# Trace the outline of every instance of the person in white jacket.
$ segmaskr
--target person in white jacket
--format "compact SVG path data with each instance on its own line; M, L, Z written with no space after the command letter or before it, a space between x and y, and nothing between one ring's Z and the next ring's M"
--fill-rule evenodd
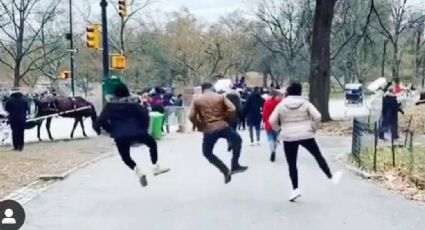
M321 120L321 114L310 102L301 96L302 92L302 86L298 83L292 83L287 89L287 96L275 109L269 119L269 121L272 127L276 132L280 132L280 137L279 138L283 140L285 154L289 168L289 172L293 188L293 190L290 196L290 201L293 202L302 195L298 187L298 181L297 160L298 150L300 145L309 151L317 161L320 167L329 179L331 179L336 183L338 183L342 175L340 171L333 176L323 156L315 139L315 131L319 128Z

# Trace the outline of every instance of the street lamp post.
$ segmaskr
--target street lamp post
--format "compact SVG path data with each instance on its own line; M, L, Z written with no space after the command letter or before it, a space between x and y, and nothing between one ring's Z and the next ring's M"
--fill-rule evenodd
M102 38L103 48L103 79L105 80L109 78L109 60L108 41L108 37L107 18L107 1L105 0L101 0L101 3L100 3L102 10L102 34L103 40Z
M102 97L103 105L105 105L105 87L107 87L107 81L106 81L109 77L109 57L108 42L108 38L107 17L107 0L101 0L100 7L101 5L102 12L101 10L102 16L102 33L103 53L103 72Z
M70 75L71 81L71 86L72 96L75 96L75 83L74 64L74 57L75 49L74 51L73 32L73 21L72 4L72 0L69 0L69 30L70 36L69 34L70 46L70 65L71 77Z

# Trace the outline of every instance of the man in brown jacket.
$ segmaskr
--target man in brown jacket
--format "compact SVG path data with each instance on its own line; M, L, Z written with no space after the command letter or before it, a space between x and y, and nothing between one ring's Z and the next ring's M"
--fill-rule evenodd
M239 159L241 151L242 140L238 133L229 127L229 122L233 120L235 115L236 109L234 105L223 95L218 94L213 91L213 87L211 83L204 83L202 86L203 94L193 102L189 113L189 117L192 122L198 129L198 130L204 134L203 143L203 154L209 162L219 169L223 174L225 178L225 183L229 183L231 180L231 175L237 173L246 171L248 167L242 166L239 163ZM233 156L231 164L231 170L218 158L213 153L213 149L219 138L225 138L231 144L233 152Z

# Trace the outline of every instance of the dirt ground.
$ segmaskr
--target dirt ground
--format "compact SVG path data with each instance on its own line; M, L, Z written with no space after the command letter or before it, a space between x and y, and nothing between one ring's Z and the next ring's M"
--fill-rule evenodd
M70 141L60 141L36 143L32 144L27 144L23 152L12 152L10 147L0 147L0 200L11 192L17 189L27 185L39 179L40 175L56 175L61 174L81 164L94 159L113 150L113 142L107 137L102 136L89 139L82 139Z
M318 135L333 136L351 136L352 132L352 126L353 122L351 121L332 121L330 122L322 123L320 130L318 130Z

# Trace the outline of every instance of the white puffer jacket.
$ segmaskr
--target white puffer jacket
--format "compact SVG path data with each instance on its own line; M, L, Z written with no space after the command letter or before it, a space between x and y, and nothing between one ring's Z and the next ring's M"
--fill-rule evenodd
M321 114L309 101L304 98L300 96L288 96L279 104L273 112L269 119L269 121L275 131L280 131L280 136L278 137L284 141L292 142L293 141L304 140L314 138L316 132L320 125L321 119Z

